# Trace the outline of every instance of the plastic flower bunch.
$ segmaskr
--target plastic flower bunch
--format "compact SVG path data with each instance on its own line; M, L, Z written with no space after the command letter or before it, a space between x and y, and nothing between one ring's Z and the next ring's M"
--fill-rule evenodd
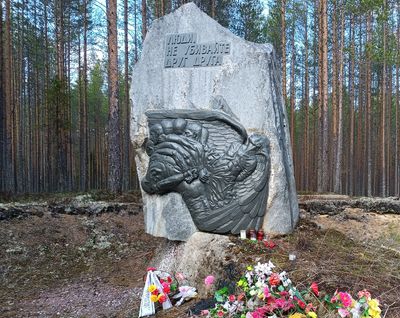
M152 284L148 287L148 291L151 293L150 300L153 302L157 303L157 302L161 304L165 302L167 299L166 295L167 295L176 290L176 284L174 284L170 275L159 271L155 271L156 274L159 278L162 288L162 290L158 289L156 285Z
M358 300L353 299L349 293L343 292L336 292L331 299L326 302L332 306L333 305L337 309L339 316L343 318L347 317L352 318L360 318L364 317L369 318L380 318L381 310L379 306L379 300L371 298L371 294L366 290L361 290L363 291L358 292Z
M302 295L292 284L292 282L285 271L278 273L273 270L275 267L272 262L262 264L258 263L254 268L249 266L245 274L236 285L243 290L248 297L246 307L249 311L246 317L256 318L261 317L272 317L276 314L282 315L284 312L288 315L292 313L292 318L301 317L317 318L317 314L314 312L316 308L311 302L307 304ZM318 298L318 286L315 284L311 286L311 290Z

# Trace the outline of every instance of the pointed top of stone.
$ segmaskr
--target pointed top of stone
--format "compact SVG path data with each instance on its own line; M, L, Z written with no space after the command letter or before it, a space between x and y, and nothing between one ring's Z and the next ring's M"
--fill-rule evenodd
M235 35L199 9L194 3L188 3L171 13L153 22L144 42L141 58L134 68L133 76L135 80L130 93L132 104L131 136L136 152L136 158L139 180L145 180L148 172L152 143L156 148L158 144L157 129L164 135L173 134L180 135L179 128L181 124L190 123L202 128L197 135L205 138L201 139L200 149L213 149L212 140L222 147L219 156L230 151L236 147L226 125L215 116L214 121L201 121L196 114L218 112L222 112L242 125L251 139L252 134L265 136L269 139L271 158L269 180L259 186L268 184L265 200L260 211L252 211L251 215L266 215L261 226L259 220L249 225L263 228L266 233L283 234L292 231L298 219L299 214L294 180L287 119L281 93L280 68L275 59L272 45L249 42ZM195 207L215 207L231 200L222 192L221 204L211 201L219 196L192 200L187 191L185 201L179 189L171 189L179 185L185 186L185 181L181 182L178 176L187 175L187 170L168 180L167 194L158 195L152 190L157 189L145 181L142 190L147 232L156 236L162 236L174 240L186 240L198 229L192 220L214 211L197 211ZM166 119L159 123L147 115L149 110L159 110L159 113L166 114ZM195 174L193 182L187 182L188 185L210 187L199 179ZM241 186L232 185L232 197L242 195ZM177 156L176 152L171 152L168 143L162 151L173 157ZM219 234L226 230L221 220L217 220ZM174 121L174 116L185 114L185 120ZM150 149L145 145L150 139ZM151 136L149 126L154 127ZM265 171L269 170L269 165L265 165ZM256 145L263 145L254 139ZM209 161L201 164L206 167Z

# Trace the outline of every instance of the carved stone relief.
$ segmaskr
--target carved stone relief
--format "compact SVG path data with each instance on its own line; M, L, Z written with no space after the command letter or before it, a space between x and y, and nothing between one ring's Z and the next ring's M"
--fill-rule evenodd
M270 171L270 150L269 141L266 136L254 134L249 137L243 126L229 115L219 111L169 110L151 110L146 112L149 128L149 137L145 145L146 151L150 158L147 172L141 183L143 190L150 194L162 195L171 192L176 192L180 194L189 210L196 226L201 231L217 233L239 233L241 229L256 228L261 228L268 198L268 187Z

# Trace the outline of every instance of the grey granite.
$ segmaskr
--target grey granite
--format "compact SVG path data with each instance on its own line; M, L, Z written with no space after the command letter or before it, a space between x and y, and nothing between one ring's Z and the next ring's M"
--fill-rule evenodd
M236 118L246 129L248 134L263 134L270 140L271 164L267 208L262 226L265 232L272 234L286 234L293 230L298 220L299 213L295 186L286 112L283 105L279 71L271 44L257 44L246 41L236 36L205 14L192 3L188 3L172 13L154 21L145 39L141 59L135 66L133 73L133 84L131 88L130 95L132 101L131 136L136 152L137 169L140 181L145 177L149 162L149 158L145 151L145 142L148 135L147 110L156 109L170 110L175 109L222 110ZM186 240L197 230L187 208L180 195L176 193L170 193L163 195L150 195L142 190L147 232L153 235L165 237L172 240ZM168 34L196 33L198 43L230 43L229 54L224 54L221 65L196 67L165 67L166 41Z

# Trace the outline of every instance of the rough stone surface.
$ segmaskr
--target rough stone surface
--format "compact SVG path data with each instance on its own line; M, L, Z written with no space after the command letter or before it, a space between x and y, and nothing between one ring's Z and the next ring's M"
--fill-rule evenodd
M171 273L182 273L185 277L186 283L197 288L198 293L202 297L206 296L207 292L204 282L205 277L212 275L215 277L215 281L224 280L226 275L225 268L228 263L225 260L230 242L229 237L216 234L211 234L200 232L196 232L185 242L168 242L161 246L156 253L156 257L152 260L151 265L159 270Z
M266 135L270 141L271 167L268 202L263 224L264 231L271 234L284 234L292 231L298 220L298 209L286 113L282 101L279 68L276 62L271 44L257 44L246 41L234 35L198 9L193 3L188 3L172 13L153 22L145 40L141 60L135 65L133 76L136 80L130 91L132 102L131 135L136 151L136 160L139 179L143 179L148 168L149 158L145 151L145 141L148 136L148 126L145 111L152 109L194 109L209 110L218 108L216 101L222 97L229 109L225 109L224 103L219 105L220 110L230 112L246 129L249 134L255 133ZM164 195L150 195L142 191L147 232L153 235L165 237L172 240L186 240L197 231L186 206L179 194L171 193ZM206 43L213 42L230 43L230 53L223 56L222 66L173 68L165 68L165 51L167 35L179 33L197 33L197 43Z

